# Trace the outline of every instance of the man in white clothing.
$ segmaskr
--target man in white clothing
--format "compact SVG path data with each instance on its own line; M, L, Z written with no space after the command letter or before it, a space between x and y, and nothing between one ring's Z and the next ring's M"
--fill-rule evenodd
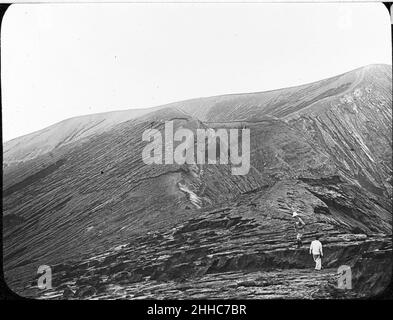
M320 236L318 235L316 235L316 239L311 242L310 251L310 255L311 253L316 264L315 269L316 270L321 270L321 259L323 255L322 246L321 242L319 240Z

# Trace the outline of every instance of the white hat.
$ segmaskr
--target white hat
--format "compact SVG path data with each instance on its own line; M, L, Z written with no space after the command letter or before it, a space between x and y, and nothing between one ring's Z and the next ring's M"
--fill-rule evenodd
M298 214L295 210L295 213L294 211L292 217L294 217L298 216Z

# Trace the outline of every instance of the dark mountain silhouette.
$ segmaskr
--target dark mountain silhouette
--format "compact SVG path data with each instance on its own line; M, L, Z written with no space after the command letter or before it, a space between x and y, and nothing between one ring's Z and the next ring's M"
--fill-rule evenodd
M44 295L34 286L38 265L53 266L54 290L43 294L52 298L158 297L164 298L233 297L253 298L276 297L325 297L368 296L380 293L390 280L392 204L392 67L387 65L370 65L335 77L309 84L266 92L228 95L184 101L154 108L105 113L69 119L37 132L6 142L3 147L3 212L4 265L7 284L23 297ZM198 128L249 128L251 135L251 170L246 176L232 176L230 165L145 165L141 158L143 146L142 133L151 127L163 131L165 120L174 120L175 128L184 127L194 131ZM317 232L321 234L325 249L324 272L312 273L313 262L308 253L309 244ZM344 264L352 266L355 286L351 294L338 290L335 275L337 267ZM291 213L298 208L306 226L303 249L294 249L295 234Z

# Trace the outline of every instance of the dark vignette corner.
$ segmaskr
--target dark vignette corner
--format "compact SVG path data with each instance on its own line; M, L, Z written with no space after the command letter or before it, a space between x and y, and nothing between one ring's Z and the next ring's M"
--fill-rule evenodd
M1 273L0 282L0 300L18 300L23 299L7 287L4 277L3 266L3 249L2 236L1 238L0 245L1 249L0 260ZM4 15L11 4L2 3L0 6L0 61L1 59L1 29ZM2 115L2 95L1 76L0 78L0 98L1 120L1 125L3 120ZM1 158L3 161L3 154L2 143L0 147L1 149ZM0 219L0 227L3 231L2 219ZM3 213L3 203L1 198L1 208ZM3 189L3 182L1 178L1 189ZM0 135L2 141L2 129ZM0 64L0 75L1 73L1 62ZM1 175L3 175L2 168L1 169Z

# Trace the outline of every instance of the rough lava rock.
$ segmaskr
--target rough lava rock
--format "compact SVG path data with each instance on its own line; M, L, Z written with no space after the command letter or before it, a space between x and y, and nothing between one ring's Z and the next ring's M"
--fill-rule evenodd
M149 109L116 112L69 119L45 129L4 143L3 210L4 270L7 284L19 295L46 299L245 298L338 298L369 297L381 293L391 279L392 185L392 66L370 65L332 78L301 86L259 93L229 95L189 100ZM230 165L145 165L141 158L143 146L142 132L152 128L162 131L168 120L174 121L175 130L183 126L194 131L199 128L249 128L251 135L251 167L248 175L232 176ZM321 234L325 252L322 272L316 272L307 249L315 234ZM354 286L350 292L337 289L337 268L344 264L351 266ZM306 223L303 248L295 249L295 233L291 213L297 208ZM39 265L52 266L53 289L42 291L36 287L37 271Z

